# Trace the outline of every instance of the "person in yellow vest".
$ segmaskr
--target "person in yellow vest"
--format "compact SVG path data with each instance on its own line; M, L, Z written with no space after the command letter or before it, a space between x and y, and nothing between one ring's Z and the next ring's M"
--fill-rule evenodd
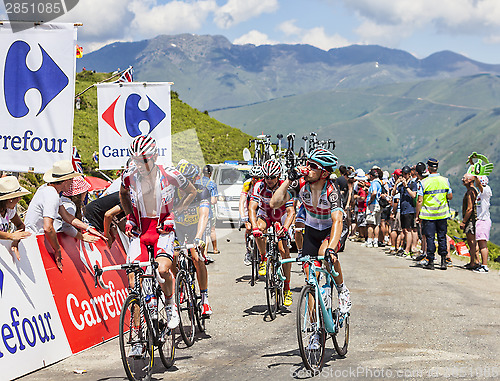
M436 248L434 241L436 234L438 242L438 253L441 257L441 269L446 271L447 242L446 238L447 228L447 221L451 216L450 210L448 202L452 199L453 195L448 179L437 173L439 161L433 158L429 158L427 165L429 173L428 177L422 180L422 187L418 194L416 213L422 224L423 233L426 239L427 246L426 257L417 263L427 269L434 269L434 259Z

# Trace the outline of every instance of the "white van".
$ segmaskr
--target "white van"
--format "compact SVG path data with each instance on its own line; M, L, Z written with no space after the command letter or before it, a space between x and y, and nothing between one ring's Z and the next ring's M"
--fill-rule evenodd
M226 222L238 223L240 217L239 214L239 202L240 194L242 190L243 184L249 177L249 171L251 166L247 165L233 164L222 164L218 165L214 165L214 174L212 175L212 179L217 185L219 195L215 210L217 222Z

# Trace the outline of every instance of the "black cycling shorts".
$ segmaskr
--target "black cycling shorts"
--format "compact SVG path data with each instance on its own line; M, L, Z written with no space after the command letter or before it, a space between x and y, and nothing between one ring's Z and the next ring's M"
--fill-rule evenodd
M332 228L328 228L323 230L318 230L306 225L304 234L303 243L303 255L308 255L312 257L318 257L318 252L321 246L322 242L326 239L328 239Z

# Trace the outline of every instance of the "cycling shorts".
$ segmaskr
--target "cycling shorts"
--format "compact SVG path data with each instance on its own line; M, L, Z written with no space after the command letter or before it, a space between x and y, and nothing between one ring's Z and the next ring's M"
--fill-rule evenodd
M262 213L257 215L258 219L261 219L266 222L266 229L270 227L273 223L278 222L283 226L287 216L286 214L282 216L279 219L277 218L270 217L266 214Z
M155 258L160 257L166 257L173 260L173 245L176 233L172 232L165 234L159 234L157 230L158 218L141 218L141 233L139 237L132 238L129 247L127 254L127 261L128 263L136 261L144 262L145 261L149 261L147 246L153 246L155 254Z
M296 223L304 223L305 225L306 216L306 212L305 208L303 204L302 203L298 210L296 216Z
M304 234L303 243L303 255L307 255L311 257L318 257L318 252L324 240L329 240L330 236L331 228L329 228L322 230L318 230L306 225Z

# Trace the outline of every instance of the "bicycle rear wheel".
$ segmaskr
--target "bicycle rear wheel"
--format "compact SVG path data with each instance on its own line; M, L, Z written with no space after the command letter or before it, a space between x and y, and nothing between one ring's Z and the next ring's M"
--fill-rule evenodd
M174 363L175 359L175 337L174 330L168 329L167 324L166 301L164 293L160 290L158 294L158 308L158 348L161 360L163 364L167 369L171 367Z
M125 371L129 380L134 381L150 380L151 376L154 357L153 336L151 329L148 325L143 311L141 311L138 297L132 294L127 297L121 311L119 331L119 342L122 361Z
M193 295L186 277L185 271L180 271L177 275L175 285L175 298L178 309L180 321L179 325L179 329L184 342L189 347L194 344L195 332L195 302L193 299Z
M296 323L297 327L297 334L299 349L305 368L315 373L321 372L324 362L326 335L324 328L322 326L323 318L321 308L317 306L319 313L319 321L317 321L317 315L315 303L315 288L310 285L305 285L301 291L297 307Z
M334 312L334 319L336 326L336 333L332 335L333 343L336 350L339 356L345 356L347 352L349 339L349 313L345 314L340 314L338 307Z
M278 296L276 284L276 274L275 265L272 259L268 257L266 268L266 292L268 312L271 320L275 320L278 307Z

